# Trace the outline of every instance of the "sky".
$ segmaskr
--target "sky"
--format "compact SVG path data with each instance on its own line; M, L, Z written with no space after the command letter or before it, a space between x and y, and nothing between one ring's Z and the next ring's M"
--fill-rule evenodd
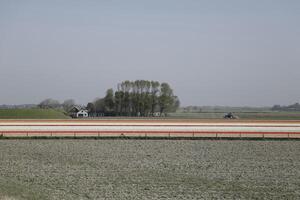
M53 98L61 101L71 98L75 99L77 103L84 104L104 95L107 88L116 88L117 83L128 80L146 79L169 83L183 105L267 106L278 104L288 105L300 101L300 0L154 0L48 0L0 0L0 104L14 104L37 103L46 98Z

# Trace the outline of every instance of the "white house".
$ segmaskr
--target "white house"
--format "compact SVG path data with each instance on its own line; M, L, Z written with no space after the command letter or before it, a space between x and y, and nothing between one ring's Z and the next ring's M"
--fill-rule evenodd
M73 118L83 118L88 117L88 111L85 109L79 106L73 106L69 111L70 116Z
M87 110L84 110L83 109L79 110L76 114L76 117L79 118L88 117L88 113Z

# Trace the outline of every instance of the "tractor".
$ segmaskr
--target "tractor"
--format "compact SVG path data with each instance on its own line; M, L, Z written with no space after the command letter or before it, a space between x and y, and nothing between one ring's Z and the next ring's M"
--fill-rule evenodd
M226 119L238 119L238 117L232 114L234 113L230 112L226 114L225 114L223 118Z

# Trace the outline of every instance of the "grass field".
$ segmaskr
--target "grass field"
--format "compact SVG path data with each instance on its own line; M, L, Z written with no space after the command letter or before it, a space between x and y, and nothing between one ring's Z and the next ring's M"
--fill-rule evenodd
M5 196L11 199L71 199L170 199L289 199L300 199L300 148L299 141L225 141L207 140L203 141L167 140L4 140L0 141L0 197Z
M65 119L69 118L69 117L65 115L62 111L50 109L41 109L36 108L32 109L0 109L0 119Z

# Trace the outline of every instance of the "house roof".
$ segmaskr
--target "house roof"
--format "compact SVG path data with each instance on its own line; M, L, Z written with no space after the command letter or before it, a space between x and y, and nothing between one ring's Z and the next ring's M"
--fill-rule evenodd
M84 109L82 109L77 112L86 112L87 114L88 111Z
M86 110L86 109L80 106L77 105L73 106L70 110L70 111L77 112L81 110Z

